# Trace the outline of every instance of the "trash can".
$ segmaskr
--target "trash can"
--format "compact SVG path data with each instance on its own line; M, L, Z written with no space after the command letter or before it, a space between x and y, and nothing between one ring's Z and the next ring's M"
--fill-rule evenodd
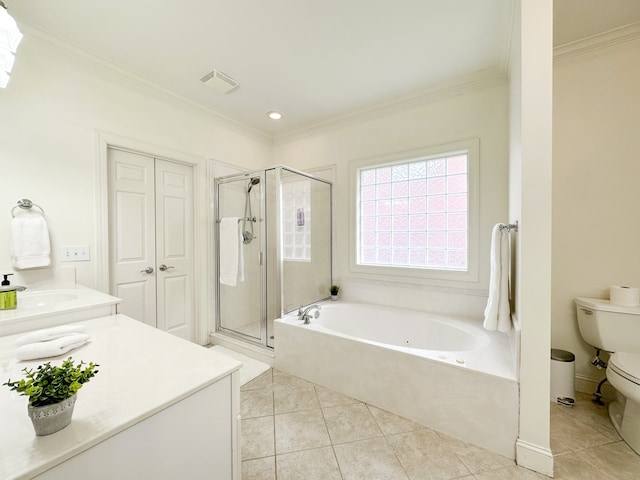
M551 360L550 391L551 401L557 403L567 406L573 406L575 402L575 390L574 386L575 372L575 355L568 351L557 349L551 349Z

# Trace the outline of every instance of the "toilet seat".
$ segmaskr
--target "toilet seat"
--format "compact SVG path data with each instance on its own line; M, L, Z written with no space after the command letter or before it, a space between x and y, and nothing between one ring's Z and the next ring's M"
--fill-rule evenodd
M640 386L640 355L622 352L615 352L610 358L608 366L613 372L628 381Z
M636 453L640 454L640 354L617 352L610 356L607 368L607 378L611 384L624 398L612 402L609 406L609 415L616 430L622 438Z

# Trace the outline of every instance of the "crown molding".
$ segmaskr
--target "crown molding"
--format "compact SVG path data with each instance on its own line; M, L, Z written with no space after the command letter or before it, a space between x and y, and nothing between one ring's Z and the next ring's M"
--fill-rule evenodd
M588 54L599 50L612 47L632 41L640 38L640 22L636 22L625 26L562 45L554 48L554 61L561 61L575 57Z
M176 93L142 76L136 74L119 65L71 45L56 37L32 26L21 24L20 26L25 38L24 44L38 49L42 49L62 60L90 70L100 76L121 85L131 88L148 96L184 109L189 109L200 114L204 114L210 117L221 126L229 128L263 142L272 143L272 135L244 124Z
M274 136L274 143L291 140L351 125L365 120L377 118L410 108L432 103L471 92L504 84L507 80L505 72L499 68L493 67L442 83L384 102L378 103L362 109L352 111L342 115L318 122L302 128Z

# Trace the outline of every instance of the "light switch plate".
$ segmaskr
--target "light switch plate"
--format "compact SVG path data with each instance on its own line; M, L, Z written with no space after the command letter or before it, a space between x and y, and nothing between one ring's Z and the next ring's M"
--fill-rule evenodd
M90 251L88 245L69 245L65 246L61 246L61 262L69 262L90 261Z

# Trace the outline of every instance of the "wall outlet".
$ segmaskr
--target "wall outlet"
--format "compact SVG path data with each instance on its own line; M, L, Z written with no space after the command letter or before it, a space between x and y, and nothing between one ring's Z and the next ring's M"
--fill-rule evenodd
M90 261L90 253L88 245L78 245L74 246L61 246L61 262L67 262Z

